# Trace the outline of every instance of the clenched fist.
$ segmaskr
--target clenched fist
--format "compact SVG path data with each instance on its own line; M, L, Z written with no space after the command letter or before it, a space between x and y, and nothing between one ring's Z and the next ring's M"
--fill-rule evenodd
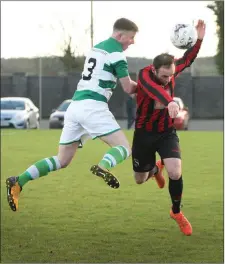
M179 105L175 102L173 101L168 104L168 109L169 115L171 118L175 118L177 115L179 111Z

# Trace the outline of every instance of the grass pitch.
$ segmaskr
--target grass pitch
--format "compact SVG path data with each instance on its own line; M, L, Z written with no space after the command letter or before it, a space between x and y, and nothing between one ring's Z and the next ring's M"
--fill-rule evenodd
M83 149L79 150L71 165L66 169L50 174L46 177L30 182L24 188L19 203L19 210L16 214L10 210L6 200L5 180L8 176L17 175L38 160L57 154L58 143L60 131L45 130L37 131L22 131L2 130L1 166L1 205L2 209L1 220L1 262L6 263L49 262L104 263L108 262L143 263L223 263L223 132L179 132L182 151L184 188L183 197L183 211L193 225L193 236L185 237L179 230L175 222L169 218L170 200L167 184L165 189L159 189L154 181L150 180L142 185L136 185L132 173L131 159L116 167L113 171L119 178L121 185L120 189L114 190L107 186L102 179L93 176L89 171L90 166L98 162L108 147L98 140L87 142ZM132 143L132 130L126 134Z

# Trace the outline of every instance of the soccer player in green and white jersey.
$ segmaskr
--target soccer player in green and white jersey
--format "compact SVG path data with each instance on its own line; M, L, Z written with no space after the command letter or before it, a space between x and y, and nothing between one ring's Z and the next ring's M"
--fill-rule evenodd
M46 158L36 162L24 172L18 176L9 177L6 181L7 191L7 197L10 208L14 211L18 211L18 199L23 186L30 181L46 175L50 172L55 171L68 166L75 154L80 144L89 138L99 138L111 147L98 164L91 167L92 173L102 178L111 188L119 188L119 182L115 176L109 170L126 159L131 155L131 150L128 141L108 107L108 102L116 86L117 79L119 79L123 89L126 93L131 94L135 93L137 83L132 81L129 76L126 58L123 52L132 44L134 44L134 39L138 29L137 25L133 22L124 18L120 18L114 23L112 36L108 39L94 46L87 55L82 74L82 78L79 82L72 101L65 114L64 125L60 139L59 146L58 155Z

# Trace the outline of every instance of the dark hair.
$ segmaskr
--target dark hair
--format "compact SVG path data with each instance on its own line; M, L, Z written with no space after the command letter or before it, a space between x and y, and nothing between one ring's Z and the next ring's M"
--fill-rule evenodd
M122 30L131 31L138 32L138 28L136 24L130 20L125 18L121 18L117 20L116 21L113 26L113 30Z
M174 56L171 55L167 53L162 53L164 54L161 54L155 57L153 61L153 65L155 68L157 70L163 66L164 67L169 68L173 63L174 65Z

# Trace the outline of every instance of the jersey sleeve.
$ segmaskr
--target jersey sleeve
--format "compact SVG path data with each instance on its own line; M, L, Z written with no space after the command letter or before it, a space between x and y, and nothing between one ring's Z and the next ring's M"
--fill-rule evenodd
M176 68L175 69L175 75L173 76L177 77L183 70L191 65L197 56L201 46L202 40L198 39L194 46L190 48L184 53L183 57L176 60L175 63Z
M153 81L150 77L149 72L148 70L144 68L145 69L140 70L139 74L138 83L138 87L144 91L148 96L154 100L159 102L166 106L172 101L173 101L173 98L168 94L166 90L165 90L159 85Z
M119 79L124 77L129 76L127 60L125 56L122 52L114 52L110 54L109 53L109 58L110 64L113 68L113 70L115 73L117 78L119 78Z

